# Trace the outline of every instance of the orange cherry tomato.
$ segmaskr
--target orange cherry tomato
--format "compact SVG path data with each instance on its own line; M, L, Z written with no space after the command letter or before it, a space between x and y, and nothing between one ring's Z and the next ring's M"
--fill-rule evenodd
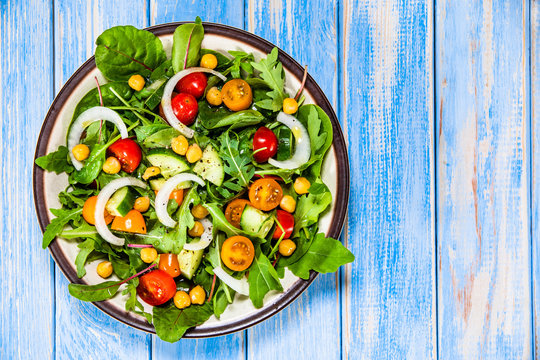
M126 216L122 217L118 216L114 218L113 223L112 221L111 229L121 231L133 233L146 234L147 231L144 219L142 215L139 211L135 210L130 210Z
M251 104L253 96L251 88L249 84L245 81L241 79L233 79L224 84L221 91L223 103L232 111L238 111L248 109Z
M250 204L249 200L241 199L235 199L228 204L225 211L225 216L228 221L235 227L240 228L240 224L241 216L243 212L246 205Z
M83 210L82 215L85 220L91 225L95 225L95 208L97 201L97 196L93 196L88 198L85 202L83 206ZM106 224L112 223L110 222L113 221L114 216L112 216L105 208L104 213L104 215Z
M182 203L184 195L184 193L183 189L177 189L172 192L169 198L170 199L174 199L177 203L180 206Z
M180 266L179 268L178 256L175 254L169 253L167 254L162 254L161 253L158 267L159 269L164 271L168 274L173 277L173 278L178 276L181 275Z
M139 284L137 287L137 293L141 299L150 305L155 306L161 305L173 298L176 292L176 284L173 278L165 272L161 270L155 270L142 275L139 279Z
M277 207L280 203L283 196L283 191L281 187L275 180L268 178L263 178L255 181L251 186L249 192L249 198L252 205L258 209L265 211L269 211Z
M221 258L224 264L230 269L234 271L244 271L250 266L254 259L255 251L253 244L247 237L241 236L234 236L229 238L223 243L221 251Z

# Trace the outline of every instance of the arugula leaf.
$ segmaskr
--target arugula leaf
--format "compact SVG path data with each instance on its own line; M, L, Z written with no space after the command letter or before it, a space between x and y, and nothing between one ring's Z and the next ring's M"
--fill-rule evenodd
M252 67L260 72L260 76L267 84L272 91L266 93L269 99L258 101L255 105L262 108L271 110L275 112L279 111L282 107L283 101L287 96L284 91L284 83L285 77L282 64L278 60L278 50L275 46L267 57L266 59L261 59L259 63L255 62L251 62Z
M122 102L115 96L111 90L112 89L122 96L124 98L130 98L133 92L127 83L122 81L123 82L111 82L101 85L100 86L101 94L103 101L103 106L109 107L122 105ZM85 95L78 103L74 111L72 119L76 119L81 113L95 106L100 106L100 100L98 88L96 87L85 94Z
M251 161L251 157L248 151L241 151L239 148L240 142L236 135L231 139L228 130L219 138L221 146L220 149L220 154L225 163L224 171L233 178L224 184L230 189L237 192L244 188L249 186L249 182L253 176L255 171ZM232 186L236 184L238 186Z
M88 257L94 250L94 241L91 239L87 239L87 240L79 244L78 247L80 250L75 260L75 263L77 271L77 277L82 278L86 273L85 265Z
M85 222L79 227L74 229L64 230L58 235L61 237L67 239L85 238L89 238L95 240L97 239L98 235L97 231L94 226L90 225Z
M81 170L73 173L73 180L82 184L88 184L92 182L99 174L102 169L105 159L106 151L109 145L110 144L100 144L94 146L91 151L89 157L85 160L84 165Z
M69 284L68 287L69 293L76 298L80 300L94 302L107 300L115 296L120 286L122 281L107 281L102 283L94 285L73 284Z
M119 257L117 257L109 256L109 261L111 262L113 269L114 273L121 279L125 279L129 277L131 274L131 268L130 264L131 263L126 260Z
M295 222L293 237L296 237L301 229L305 228L318 222L320 214L326 210L332 201L332 196L329 190L323 182L319 179L311 185L308 195L299 197L295 213L294 212Z
M202 305L192 305L182 310L175 307L173 303L166 306L157 306L153 308L153 322L156 332L160 339L172 343L180 340L187 330L190 328L201 324L208 320L213 313L213 309L212 304L207 302Z
M222 281L221 283L215 292L213 299L213 308L214 314L218 320L232 300L233 295L234 297L235 291L231 289L225 284ZM230 291L231 294L228 295L226 291Z
M309 167L309 172L311 173L310 180L313 180L321 176L321 168L324 157L329 148L331 147L333 139L333 133L332 124L328 116L318 105L309 104L300 107L297 115L299 120L307 129L310 137L311 149L311 155L309 163L304 167Z
M184 24L176 28L173 36L172 59L172 65L175 73L189 67L197 66L199 61L201 45L204 35L204 29L201 20L198 16L194 23Z
M249 75L253 75L253 65L250 63L254 61L253 54L240 51L228 51L235 58L232 60L232 64L230 68L230 72L233 78L241 78L241 70L243 70Z
M261 308L263 305L263 297L271 290L283 291L283 289L276 271L267 257L258 249L252 265L250 266L248 279L249 287L249 297L256 308Z
M70 191L66 190L58 194L60 203L69 208L80 206L83 206L87 198L95 194L95 190L87 189L75 188Z
M106 78L112 80L128 80L131 75L139 74L145 77L149 76L153 70L166 60L166 56L160 39L150 32L144 30L140 30L132 26L116 26L105 31L97 38L96 42L95 59L96 65Z
M212 107L205 101L200 101L198 104L199 110L198 119L203 127L210 130L226 126L231 126L231 129L254 125L259 123L264 120L264 116L259 112L255 110L245 110L236 112L232 112L223 107Z
M68 160L69 149L65 146L60 146L56 151L43 156L36 159L35 162L39 167L46 171L50 171L54 172L58 174L65 172L69 174L75 169Z
M47 226L43 236L43 240L42 245L43 249L47 248L57 235L61 233L63 229L69 222L73 220L80 219L82 212L82 206L81 208L69 209L50 209L52 213L56 216Z
M235 227L227 221L225 217L218 204L214 203L207 203L202 205L210 212L208 213L212 216L213 226L215 231L222 231L229 237L237 235L242 235L247 237L253 240L254 238L263 239L265 238L261 235L263 234L249 232Z
M320 273L328 273L335 272L340 266L354 261L355 257L352 253L337 240L332 238L326 238L323 233L318 233L308 245L307 251L295 262L288 265L288 268L297 276L303 279L309 279L311 269Z
M136 313L145 317L150 324L152 323L152 314L145 312L142 304L138 301L137 296L136 289L139 283L139 278L135 278L127 282L127 287L122 293L122 295L130 295L126 301L125 308L126 311L132 311Z

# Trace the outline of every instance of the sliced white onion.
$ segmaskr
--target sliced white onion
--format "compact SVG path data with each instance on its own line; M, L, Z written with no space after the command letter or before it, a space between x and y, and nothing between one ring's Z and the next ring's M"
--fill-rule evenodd
M110 197L119 189L126 186L135 186L143 188L146 188L146 183L133 177L125 177L113 180L112 180L99 192L95 207L95 226L98 233L108 242L114 245L122 246L125 242L125 239L113 235L107 226L104 216L105 207Z
M193 174L185 173L180 173L168 179L163 185L156 196L155 203L155 208L157 217L160 222L164 225L169 227L173 227L176 225L176 221L171 218L167 211L167 207L169 199L170 194L174 191L177 185L185 181L192 181L204 186L205 182L199 177Z
M246 278L242 277L241 279L237 279L228 274L222 267L217 267L213 269L214 274L227 285L238 293L242 295L249 296L249 284Z
M68 147L71 160L76 170L80 170L83 166L81 162L75 159L72 150L80 141L80 139L85 129L94 122L102 120L112 122L118 129L123 139L128 137L128 131L125 124L117 112L108 108L100 106L96 106L89 109L80 114L71 126L69 131L68 140Z
M205 218L200 221L203 226L204 230L201 236L199 241L185 244L184 247L185 250L195 251L204 249L208 247L211 243L213 239L212 230L213 232L213 226L212 222Z
M277 117L277 121L280 122L290 128L295 138L295 147L296 147L294 155L289 159L282 161L278 161L272 158L268 159L268 163L278 168L287 169L294 169L298 168L310 160L311 153L310 138L306 129L298 119L291 115L280 112Z
M220 78L221 80L226 81L226 77L218 72L210 69L199 67L192 67L179 72L169 79L164 89L161 104L167 121L170 125L188 138L192 138L194 134L194 130L181 123L174 114L171 104L171 99L173 91L177 83L184 77L192 73L199 72L203 72L212 74Z

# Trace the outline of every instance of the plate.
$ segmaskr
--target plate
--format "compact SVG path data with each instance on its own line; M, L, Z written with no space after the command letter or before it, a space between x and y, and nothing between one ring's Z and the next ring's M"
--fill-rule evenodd
M322 175L333 196L332 208L320 219L319 228L329 236L338 238L346 215L349 191L349 168L346 144L337 118L327 98L312 77L308 75L304 92L306 103L316 103L328 114L332 122L334 135L333 144L324 161ZM237 295L235 300L221 316L220 321L212 316L206 323L186 331L185 338L199 338L223 335L242 330L273 316L288 305L302 293L317 276L317 272L311 272L309 280L301 280L288 271L282 282L284 292L269 292L264 300L264 306L260 309L254 308L248 297ZM94 77L97 76L101 84L106 82L95 65L94 56L81 66L66 83L56 97L44 121L38 140L35 158L56 150L60 145L65 145L66 133L75 107L80 99L90 90L95 87ZM275 46L266 40L243 30L224 25L212 23L203 23L205 34L202 47L216 50L225 53L229 50L240 50L253 53L256 60L266 56ZM34 164L33 179L34 201L41 229L43 232L53 216L48 208L59 208L58 193L68 185L66 174L59 175L45 172ZM71 283L94 284L104 281L94 272L98 261L87 264L87 274L81 279L77 278L74 262L78 252L77 241L56 238L49 247L55 262ZM107 314L118 320L143 331L155 333L154 328L141 316L124 310L125 300L120 294L112 299L93 304ZM299 88L304 71L303 67L287 54L280 50L279 59L283 64L286 75L286 87L292 94ZM154 26L147 29L159 37L168 56L170 56L173 32L182 22Z

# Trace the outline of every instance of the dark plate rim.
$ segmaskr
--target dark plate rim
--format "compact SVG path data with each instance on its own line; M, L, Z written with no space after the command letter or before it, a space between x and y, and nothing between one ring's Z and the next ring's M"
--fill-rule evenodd
M305 87L311 94L315 102L328 114L333 126L333 145L335 153L338 177L336 205L328 235L335 238L339 237L346 217L349 194L349 164L346 143L337 117L329 101L322 90L312 77L308 74ZM188 330L185 334L184 338L204 338L224 335L246 329L265 320L281 311L296 299L313 281L319 273L312 271L308 280L299 279L276 301L257 312L249 316L233 322L201 329L196 327ZM46 116L40 132L34 158L45 155L50 138L50 132L63 105L81 79L85 77L95 66L94 55L79 67L64 85L54 100ZM204 22L205 33L220 35L240 41L252 46L267 54L276 46L264 39L247 31L226 25L214 23ZM33 170L33 179L34 201L40 226L43 232L50 221L45 203L44 178L44 171L34 163ZM105 301L92 303L98 308L115 319L135 328L151 333L155 333L154 327L142 319ZM71 283L86 284L78 278L72 264L65 255L55 239L49 247L52 256L60 269ZM303 77L304 68L288 54L279 49L279 58L285 68L292 72L299 79ZM145 28L158 36L172 33L176 27L187 22L173 22Z

